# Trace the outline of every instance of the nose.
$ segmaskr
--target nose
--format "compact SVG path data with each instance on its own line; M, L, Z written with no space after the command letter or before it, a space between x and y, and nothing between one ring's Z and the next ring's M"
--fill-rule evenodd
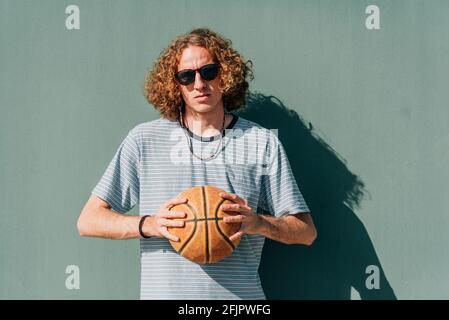
M195 74L195 76L194 89L199 90L203 90L206 86L207 85L205 80L203 80L198 70L197 70Z

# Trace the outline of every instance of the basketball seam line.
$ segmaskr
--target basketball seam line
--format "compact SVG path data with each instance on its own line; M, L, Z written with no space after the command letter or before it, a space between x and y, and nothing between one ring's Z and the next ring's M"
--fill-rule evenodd
M205 256L206 263L209 263L209 245L208 228L208 224L207 220L205 224L206 246L206 258ZM203 198L203 209L204 215L207 219L208 216L207 205L207 200L206 196L205 189L204 187L201 187Z
M235 246L234 245L229 239L223 232L220 227L219 223L218 222L219 220L223 220L223 218L218 218L218 211L221 205L225 200L226 199L222 199L222 200L217 206L215 210L215 215L216 225L219 232L224 240L230 245L233 250L235 250Z
M192 232L184 243L181 247L178 252L182 255L183 251L184 250L186 246L190 241L193 237L195 233L197 226L197 216L195 208L190 205L189 203L185 203L191 210L191 211L195 217L195 218L193 221L195 222L193 231Z
M199 218L201 219L197 219L181 220L184 222L189 222L204 221L220 220L223 220L223 218Z

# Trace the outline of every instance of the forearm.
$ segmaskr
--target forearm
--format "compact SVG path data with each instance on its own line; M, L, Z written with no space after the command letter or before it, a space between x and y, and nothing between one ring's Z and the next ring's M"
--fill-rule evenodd
M311 245L316 237L316 231L312 221L308 223L292 215L288 215L281 217L276 217L269 215L259 215L260 219L258 224L257 233L273 240L287 244L300 244Z
M140 217L138 216L128 216L115 212L110 209L102 207L98 207L81 213L77 225L79 233L82 236L98 237L110 239L128 239L139 238L140 234L138 228Z

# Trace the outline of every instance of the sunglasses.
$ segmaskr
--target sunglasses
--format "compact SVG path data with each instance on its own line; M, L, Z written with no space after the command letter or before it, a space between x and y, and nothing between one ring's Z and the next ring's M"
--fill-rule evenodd
M196 71L198 71L199 72L202 79L208 81L214 80L217 77L219 69L219 65L216 63L212 63L214 64L209 64L205 65L198 69L192 70L194 69L188 69L182 70L178 72L175 74L175 78L179 81L179 83L186 86L194 82L195 81Z

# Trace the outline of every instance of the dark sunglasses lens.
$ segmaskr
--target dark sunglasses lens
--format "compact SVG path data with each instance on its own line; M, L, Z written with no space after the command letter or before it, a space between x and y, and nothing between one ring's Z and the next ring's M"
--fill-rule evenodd
M216 64L212 64L201 67L199 72L204 80L212 80L216 78L218 74L218 65Z
M195 72L190 70L188 71L184 71L177 73L177 78L181 84L186 85L187 85L193 82L195 78Z

